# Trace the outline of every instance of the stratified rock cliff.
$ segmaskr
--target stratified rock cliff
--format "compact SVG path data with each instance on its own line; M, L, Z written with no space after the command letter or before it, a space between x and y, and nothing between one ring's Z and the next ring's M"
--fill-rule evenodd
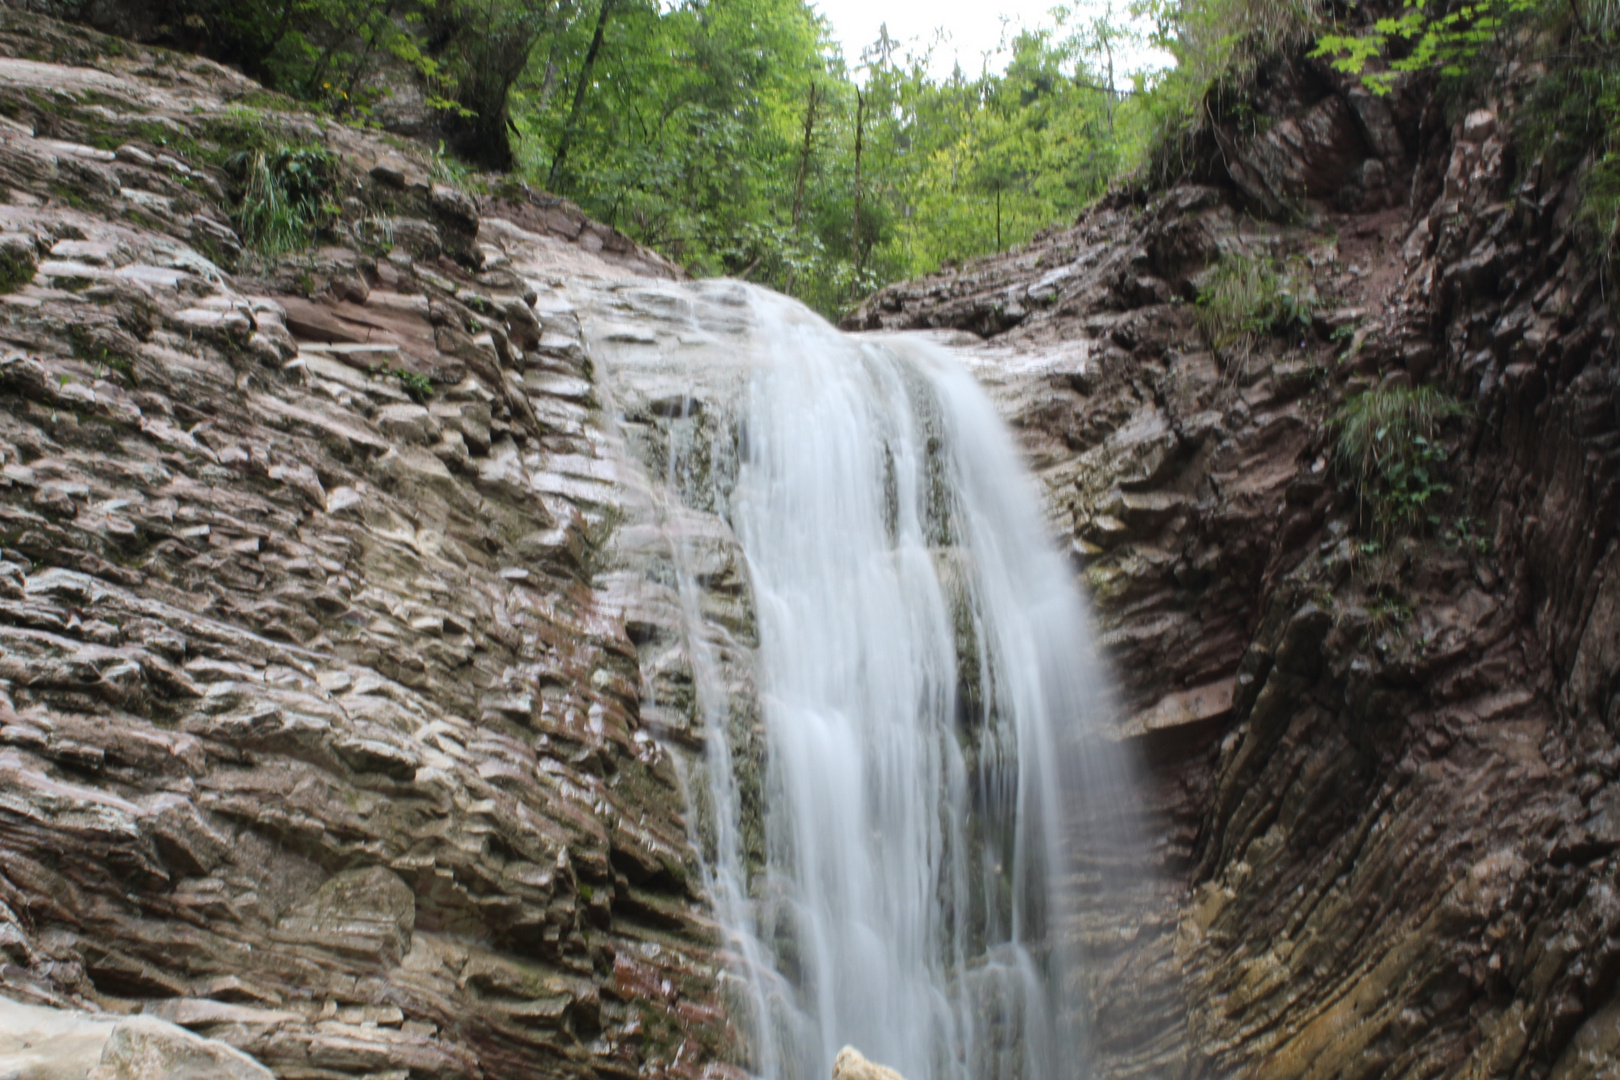
M1282 1077L1607 1076L1620 1041L1617 771L1620 551L1616 538L1619 370L1601 268L1569 230L1581 180L1515 156L1512 96L1449 123L1427 84L1409 79L1386 101L1309 62L1283 57L1262 70L1262 135L1215 131L1221 149L1199 179L1150 198L1121 196L1026 248L877 294L847 325L950 331L1018 426L1051 494L1055 528L1070 541L1094 596L1129 706L1121 727L1155 767L1161 857L1176 879L1133 946L1121 951L1104 1036L1108 1072ZM1375 548L1348 478L1334 465L1334 410L1358 390L1432 384L1468 406L1444 431L1451 466L1441 522ZM1275 258L1317 290L1315 325L1216 357L1195 323L1198 282L1223 253ZM1188 976L1183 1000L1174 984L1172 956Z
M243 1050L284 1078L699 1076L730 1039L716 994L717 961L672 761L641 729L636 648L592 582L617 511L579 327L555 281L673 272L664 262L552 199L482 200L428 180L425 162L359 131L311 120L219 66L0 11L0 248L8 292L0 296L0 993L32 1003L154 1015ZM231 216L231 177L214 166L238 136L325 146L337 161L323 246L275 262L244 254Z
M691 402L652 374L610 426L590 354L651 353L680 335L658 288L614 291L607 279L679 276L674 268L554 199L477 197L440 182L410 149L303 115L220 67L0 12L0 584L0 994L38 1004L154 1016L247 1052L282 1078L704 1075L730 1059L719 950L685 813L678 754L696 752L694 673L677 630L699 620L745 654L752 620L734 540L704 518L654 506L612 441L646 441ZM930 329L950 338L1019 430L1094 603L1122 685L1120 731L1152 767L1153 857L1166 874L1087 923L1106 1075L1598 1077L1620 1049L1620 902L1620 547L1616 543L1617 366L1604 277L1570 229L1580 181L1527 159L1513 141L1513 95L1448 116L1421 79L1382 99L1297 56L1263 67L1262 126L1213 132L1195 178L1153 195L1123 193L1023 249L881 293L851 319L851 329ZM1359 390L1435 386L1468 407L1442 429L1448 483L1438 524L1376 540L1335 453L1334 413ZM338 161L320 245L278 260L243 252L224 154L264 138L327 148ZM1216 354L1191 303L1219 257L1269 257L1315 292L1313 323ZM574 302L588 292L620 321L587 335ZM747 688L748 666L723 649L714 680ZM704 594L691 603L672 585L683 557ZM740 747L754 736L745 708L731 718Z

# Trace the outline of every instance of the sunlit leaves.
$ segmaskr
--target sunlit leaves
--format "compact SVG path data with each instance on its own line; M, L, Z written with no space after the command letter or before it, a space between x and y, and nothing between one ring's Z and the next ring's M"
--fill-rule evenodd
M1050 31L1017 37L1005 74L931 80L926 56L911 55L889 38L864 51L856 73L831 48L825 29L801 0L693 0L673 7L637 6L616 17L597 62L588 100L558 187L592 213L703 273L743 274L790 291L832 315L878 285L1025 241L1036 230L1071 216L1103 190L1118 168L1126 124L1115 124L1120 102L1110 97L1099 38L1111 48L1124 34L1089 25L1059 42ZM569 110L564 89L580 67L587 43L581 19L537 55L514 109L525 137L519 155L531 177L546 177ZM857 189L855 73L863 82L862 158ZM818 88L807 153L803 134L813 84Z
M1460 4L1434 15L1428 15L1423 0L1408 0L1400 16L1379 19L1368 29L1356 34L1329 33L1321 35L1313 55L1328 58L1338 71L1361 76L1367 88L1380 95L1389 93L1396 73L1435 69L1447 76L1461 75L1483 48L1498 38L1510 18L1533 10L1542 0L1484 0ZM1379 57L1388 57L1388 71L1366 71L1368 64ZM1405 55L1391 56L1391 45L1398 42L1408 47Z

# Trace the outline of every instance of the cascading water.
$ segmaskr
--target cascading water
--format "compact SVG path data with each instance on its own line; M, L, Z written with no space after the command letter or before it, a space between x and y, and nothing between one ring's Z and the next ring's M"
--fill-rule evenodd
M669 539L705 754L687 778L699 816L710 892L729 937L737 1011L749 1032L748 1068L770 1080L824 1079L840 1046L851 1044L912 1080L1054 1080L1088 1073L1077 906L1096 875L1079 872L1080 823L1125 822L1129 788L1117 751L1095 730L1107 696L1071 567L1052 547L1032 484L984 392L946 352L912 339L851 339L790 300L731 282L619 298L659 314L667 333L617 349L605 314L593 320L611 391L661 419L637 440L658 522ZM689 525L704 513L728 523L745 562L752 625L705 616L703 590L716 579L713 533ZM757 714L743 703L724 659L754 644Z

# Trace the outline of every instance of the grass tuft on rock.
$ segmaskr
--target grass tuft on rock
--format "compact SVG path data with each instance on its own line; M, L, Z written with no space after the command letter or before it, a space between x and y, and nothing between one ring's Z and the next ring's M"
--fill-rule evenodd
M1382 545L1398 530L1409 529L1421 532L1439 524L1436 502L1452 489L1443 474L1449 455L1438 437L1444 421L1465 414L1465 406L1432 387L1425 387L1386 387L1365 391L1346 400L1332 419L1336 435L1335 457L1338 468L1356 484L1363 522L1371 526L1373 538Z
M9 294L17 291L33 280L37 269L37 260L31 248L22 240L12 241L8 238L5 242L0 242L0 294Z
M283 147L267 149L251 149L234 156L226 165L236 175L241 191L233 216L244 244L262 254L273 257L302 249L311 242L318 220L330 213L325 196L334 163L328 151L317 147Z
M1228 254L1206 274L1197 302L1196 321L1210 347L1227 358L1245 361L1259 339L1266 334L1309 328L1318 303L1317 294L1307 275L1291 262L1280 265L1273 259L1245 254Z
M433 385L431 379L426 375L400 367L378 367L374 373L392 377L397 381L404 392L419 404L426 404L433 394Z

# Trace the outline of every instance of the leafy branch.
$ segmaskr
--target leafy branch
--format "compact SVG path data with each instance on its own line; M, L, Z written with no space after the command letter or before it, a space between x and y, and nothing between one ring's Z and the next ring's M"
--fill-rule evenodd
M1335 70L1360 76L1365 87L1381 96L1389 93L1400 73L1438 69L1444 76L1461 76L1485 46L1496 40L1509 19L1536 9L1540 0L1481 0L1460 5L1439 15L1426 15L1424 0L1407 0L1401 14L1376 20L1371 28L1358 34L1327 33L1320 35L1312 56L1330 59ZM1366 71L1368 63L1379 57L1388 58L1388 71ZM1392 46L1396 43L1410 43L1410 53L1392 58Z

